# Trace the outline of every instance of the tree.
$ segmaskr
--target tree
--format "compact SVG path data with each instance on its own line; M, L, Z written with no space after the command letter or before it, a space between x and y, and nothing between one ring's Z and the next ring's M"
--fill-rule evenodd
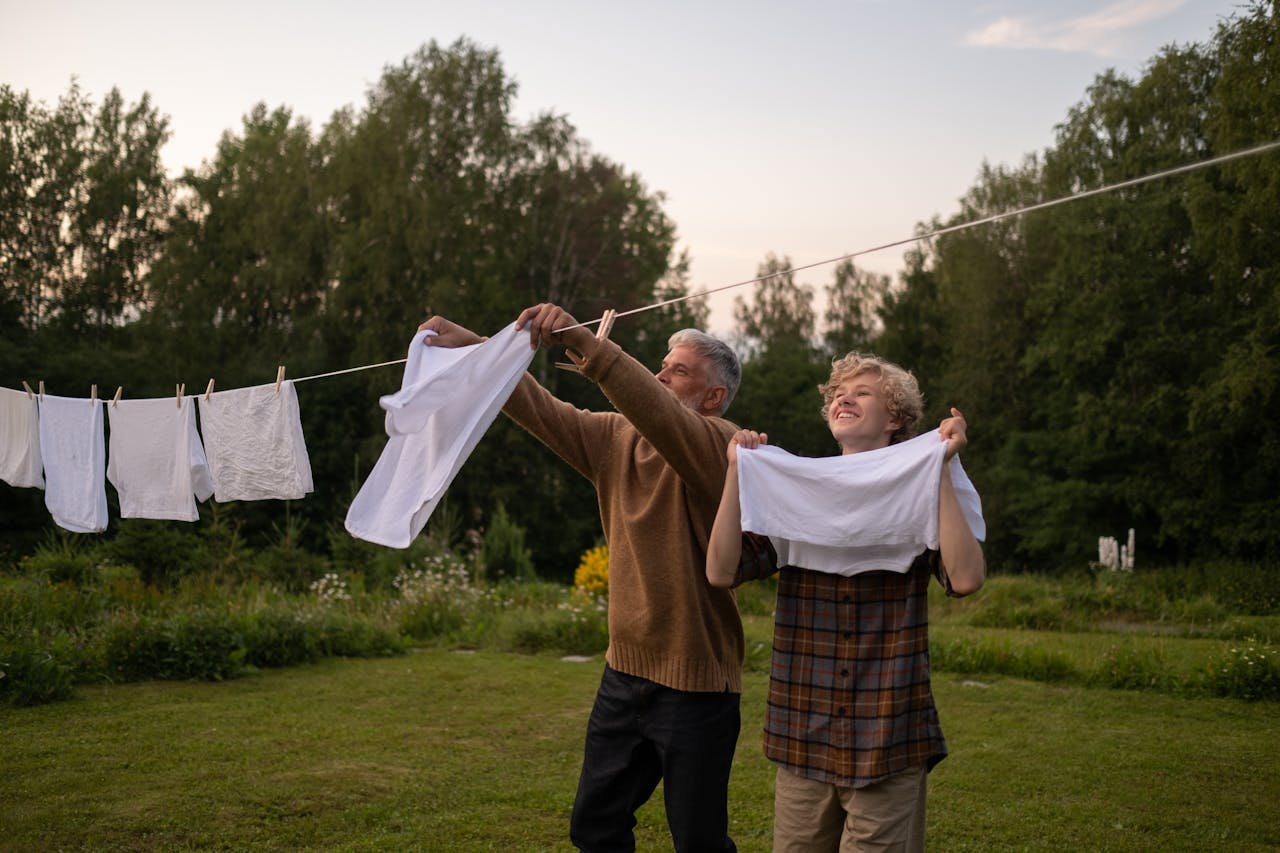
M835 359L849 352L867 350L875 336L876 310L889 292L890 277L858 269L851 260L846 260L835 266L833 283L824 288L826 297L823 338L825 352Z
M735 331L744 358L742 386L732 414L735 421L746 427L769 433L770 441L794 453L812 456L831 455L832 441L819 412L820 402L815 389L828 373L815 342L816 337L813 287L795 284L790 259L769 254L757 270L757 282L751 303L742 297L735 298Z

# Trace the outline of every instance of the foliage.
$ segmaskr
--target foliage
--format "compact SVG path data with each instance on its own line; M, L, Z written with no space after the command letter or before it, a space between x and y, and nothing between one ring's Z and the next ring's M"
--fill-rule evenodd
M1208 687L1214 695L1225 696L1253 701L1263 700L1280 701L1280 654L1273 648L1249 642L1245 645L1231 648L1221 660L1208 671Z
M573 581L574 589L589 597L608 598L608 565L609 553L607 545L598 545L584 552L574 573Z
M1019 648L995 642L951 641L936 639L930 645L931 664L936 670L974 674L1002 674L1036 681L1061 682L1079 680L1080 676L1063 656L1037 648Z
M491 517L488 528L484 531L481 549L481 559L488 577L493 580L509 579L532 580L535 576L531 552L525 543L525 530L509 516L503 503L499 501Z
M1226 556L1243 561L1280 559L1280 531L1260 520L1277 514L1275 480L1280 468L1276 438L1255 428L1280 412L1280 373L1274 369L1280 338L1276 255L1277 160L1268 154L939 237L924 245L882 310L884 355L907 359L920 376L934 417L950 402L964 410L973 427L965 461L984 496L989 557L1006 566L1078 565L1087 559L1098 530L1132 526L1150 559L1166 564ZM1212 43L1164 48L1135 80L1107 70L1059 125L1054 146L1014 167L985 167L956 215L933 225L950 226L1244 148L1280 136L1279 80L1263 69L1273 68L1280 21L1274 4L1256 3L1221 24Z
M593 151L565 116L513 117L517 87L496 52L463 39L446 46L431 42L384 70L363 99L314 129L287 106L252 105L202 166L170 180L159 162L169 123L147 95L129 104L113 89L95 103L75 84L52 106L0 85L0 370L9 380L44 378L52 392L123 385L131 396L169 395L177 382L200 388L215 372L220 389L268 381L282 363L293 377L395 358L419 320L436 311L490 333L530 303L554 299L584 320L689 293L689 265L661 196L633 172ZM957 404L972 424L964 462L984 498L990 564L1020 570L1082 566L1100 533L1133 527L1150 566L1243 565L1219 598L1203 590L1148 609L1149 618L1222 622L1223 612L1274 613L1276 586L1265 581L1280 558L1280 436L1258 427L1280 416L1280 167L1271 153L920 241L895 284L845 263L835 268L819 312L815 286L796 280L787 255L767 254L755 293L734 305L745 380L729 416L800 455L827 455L833 447L813 403L829 357L864 347L915 371L927 399L926 424ZM100 548L60 552L39 545L52 526L38 492L0 485L0 562L33 556L30 571L78 584L107 564L135 566L144 585L174 588L198 573L267 578L299 593L327 571L387 594L404 561L346 538L337 521L386 441L376 398L393 387L394 374L381 369L299 386L317 491L304 502L203 506L199 525L113 523ZM1223 20L1207 43L1165 47L1135 77L1104 71L1057 125L1053 145L1012 165L983 164L956 212L919 226L922 232L968 223L1280 137L1279 16L1275 3L1253 2ZM516 426L499 421L450 487L451 519L477 530L489 510L493 572L560 579L600 534L592 486ZM682 301L618 325L613 338L647 364L659 361L672 330L706 322L706 304ZM552 392L574 406L606 406L597 387L551 368L558 354L541 352L530 370ZM1048 626L1053 609L1031 600L1000 619Z

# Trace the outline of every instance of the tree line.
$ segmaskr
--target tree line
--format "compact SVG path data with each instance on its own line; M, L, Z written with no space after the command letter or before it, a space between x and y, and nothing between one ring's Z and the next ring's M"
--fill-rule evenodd
M515 88L495 52L462 40L446 47L431 43L385 71L362 105L340 110L318 131L283 107L255 106L201 167L169 180L159 162L168 122L147 97L127 105L115 90L95 106L74 86L52 107L0 85L0 374L9 388L39 377L52 393L109 395L118 384L132 397L171 395L177 382L201 390L212 373L220 389L272 381L279 363L294 377L397 358L418 320L437 312L491 332L534 301L556 301L584 320L690 292L687 258L676 252L676 226L639 176L593 151L565 117L546 114L521 123L510 114ZM744 384L729 416L799 454L831 453L815 390L831 358L853 349L873 350L912 369L922 381L931 420L957 404L970 419L973 440L964 461L984 497L993 564L1021 570L1081 564L1095 557L1097 537L1137 529L1140 563L1225 559L1268 562L1280 557L1280 441L1267 426L1280 407L1280 155L1270 153L930 239L910 250L897 281L839 263L821 292L796 280L786 255L766 254L754 292L736 300L734 341L744 356ZM983 166L957 213L919 224L921 234L1280 138L1280 15L1270 2L1254 4L1221 23L1209 42L1162 49L1136 79L1105 71L1057 126L1054 145L1014 166ZM541 572L564 578L600 533L591 487L516 428L500 418L450 489L448 520L461 529L482 528L502 505L525 530ZM291 507L317 551L335 547L346 506L386 440L376 398L399 385L395 367L298 385L317 493ZM696 299L621 320L612 336L641 360L657 364L671 330L706 322L706 306ZM0 546L17 555L48 528L39 493L0 486ZM533 369L554 392L580 406L607 405L590 383L550 368L554 358L540 352ZM269 536L281 508L235 506L246 536Z

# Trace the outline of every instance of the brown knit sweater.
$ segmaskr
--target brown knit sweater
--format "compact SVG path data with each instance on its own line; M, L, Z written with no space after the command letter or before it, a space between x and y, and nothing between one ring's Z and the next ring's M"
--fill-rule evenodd
M740 692L744 644L741 621L732 591L712 588L705 579L706 548L727 469L725 450L736 427L722 418L702 416L681 404L647 369L609 340L594 346L583 364L583 375L598 383L618 412L589 412L560 401L526 373L503 411L591 481L596 488L603 527L609 547L609 645L605 660L615 669L684 691Z

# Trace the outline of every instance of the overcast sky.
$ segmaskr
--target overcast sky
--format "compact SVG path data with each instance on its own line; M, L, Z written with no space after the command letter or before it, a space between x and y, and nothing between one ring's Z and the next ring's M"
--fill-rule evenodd
M148 91L174 134L163 155L172 174L213 156L217 139L258 102L289 107L317 130L343 105L360 105L381 72L432 39L446 46L462 35L500 53L506 73L520 85L514 116L521 121L548 110L565 115L595 150L640 175L651 190L661 191L692 260L692 284L711 288L751 278L768 251L788 255L797 266L909 237L916 223L952 213L984 162L1013 164L1053 143L1053 130L1098 74L1111 67L1135 78L1163 45L1206 41L1239 4L1206 0L1044 0L780 2L447 0L338 2L283 0L248 2L0 0L0 82L52 104L75 76L96 103L114 85L131 103ZM859 258L858 265L889 274L901 269L901 248ZM712 328L729 330L732 292L712 297ZM832 276L828 266L798 276L819 288Z

